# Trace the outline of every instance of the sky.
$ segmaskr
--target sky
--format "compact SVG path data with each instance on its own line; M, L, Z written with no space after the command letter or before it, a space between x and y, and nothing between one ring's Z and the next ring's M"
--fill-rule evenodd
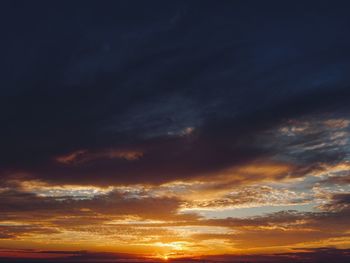
M140 1L13 1L0 2L0 71L0 259L9 262L323 262L349 262L350 252L350 23L349 1L242 1Z

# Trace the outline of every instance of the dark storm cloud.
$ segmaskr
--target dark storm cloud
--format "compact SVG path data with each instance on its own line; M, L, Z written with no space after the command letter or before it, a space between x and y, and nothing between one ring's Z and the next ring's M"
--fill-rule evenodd
M141 1L130 2L109 2L99 5L89 2L48 4L44 2L25 3L15 2L3 3L2 12L3 40L1 44L2 66L0 115L2 119L0 161L0 167L3 177L20 171L51 182L68 183L109 183L159 182L211 173L245 162L275 154L275 150L267 151L256 138L259 133L276 126L286 119L321 112L339 112L347 116L347 103L350 98L349 60L350 54L349 46L347 4L322 1L316 3L273 3L274 9L258 1L253 11L250 3L237 3L223 2L219 4L203 1L167 3L156 1L154 5ZM76 165L59 164L54 158L83 150L95 157ZM142 151L142 156L136 160L117 158L94 158L105 152L126 150ZM194 130L187 135L189 127Z

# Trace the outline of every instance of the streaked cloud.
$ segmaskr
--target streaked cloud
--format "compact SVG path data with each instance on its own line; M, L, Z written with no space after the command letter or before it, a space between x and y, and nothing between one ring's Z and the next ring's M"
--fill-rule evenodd
M123 1L72 3L5 3L0 10L3 28L0 49L2 59L0 109L0 259L16 258L49 259L65 261L190 261L323 261L348 261L350 244L350 140L350 94L349 9L347 3L313 2L230 2L157 1Z

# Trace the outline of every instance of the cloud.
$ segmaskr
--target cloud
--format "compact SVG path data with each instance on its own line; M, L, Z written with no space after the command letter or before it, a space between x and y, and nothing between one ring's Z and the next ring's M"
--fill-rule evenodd
M143 2L133 3L111 2L101 5L79 3L4 5L1 17L4 27L0 50L3 65L1 78L0 117L2 121L0 159L0 244L41 248L49 254L47 247L61 247L101 249L178 256L194 251L196 255L205 253L286 252L274 258L308 260L309 255L344 255L348 252L339 248L349 247L349 191L348 187L350 78L348 72L350 64L348 4L310 3L253 3L239 3L181 2L168 3L157 1L153 4ZM251 209L260 208L258 215L241 217L236 208ZM75 252L71 259L95 259L89 252ZM334 245L335 249L291 251L295 247L310 248ZM276 213L262 214L268 205L280 210ZM199 213L200 208L214 211L212 217ZM296 210L306 204L305 212L287 211L293 205Z
M96 8L75 6L65 15L66 21L62 24L60 12L65 9L63 4L55 9L45 6L47 17L35 9L33 17L40 17L54 28L52 32L36 21L29 19L26 30L13 23L13 29L6 29L7 35L18 31L14 40L3 41L4 60L11 72L2 81L1 117L4 121L0 137L4 138L0 155L2 176L17 172L25 172L38 179L60 183L72 183L85 182L90 184L129 183L159 183L213 173L259 159L265 159L277 154L275 150L260 147L271 140L261 141L260 133L277 127L284 121L318 113L333 113L347 116L349 95L348 59L346 23L333 13L328 16L315 15L312 24L307 16L299 15L305 8L290 7L291 12L281 11L284 15L278 18L265 6L260 7L264 12L257 14L244 4L224 4L212 9L211 5L203 4L199 12L195 3L175 3L159 12L143 5L149 12L148 17L134 10L131 15L137 20L131 22L122 10L133 10L129 4L112 4ZM87 151L78 155L85 161L71 167L61 167L55 160L68 160L81 151ZM342 151L337 155L315 154L313 160L318 158L338 160ZM91 19L90 10L111 18L108 22L102 19ZM338 116L327 125L340 129L345 126L335 123L343 116ZM136 154L120 154L111 158L109 152L125 150ZM268 25L262 29L260 21L263 17ZM75 10L79 15L81 23L76 20ZM212 11L223 15L211 16ZM27 17L23 9L19 13ZM130 158L138 161L125 162ZM337 7L336 12L343 14Z
M207 258L214 261L225 262L240 262L244 261L251 262L305 262L327 262L331 261L340 262L347 262L350 256L348 249L337 249L330 247L318 247L320 248L300 249L302 251L297 251L289 253L264 254L248 255L230 255L212 256Z
M69 165L70 164L79 164L87 162L92 162L99 159L122 159L130 161L137 160L143 156L142 152L127 150L122 151L118 150L109 150L100 152L90 153L84 150L80 150L68 154L56 157L55 160L60 163L63 164Z
M286 205L301 204L310 202L312 198L306 194L302 194L285 189L278 189L267 186L257 185L259 186L242 187L235 190L233 189L228 193L218 198L211 198L206 200L204 195L201 201L201 197L197 197L197 201L189 202L183 207L189 209L209 209L213 210L220 209L239 208L246 207L258 207L276 205L282 206Z
M211 256L193 257L181 257L177 259L172 259L172 261L179 262L200 262L204 260L211 262L240 262L244 261L251 262L291 262L292 259L295 262L329 262L329 260L337 262L347 262L350 256L350 253L348 249L338 249L330 247L316 247L318 248L300 249L295 247L295 251L287 253L266 254L244 255L233 255L227 254ZM22 250L12 250L14 251L8 250L2 251L3 259L5 259L9 262L52 262L86 262L86 260L100 262L154 262L154 259L151 259L144 256L137 256L132 254L114 253L100 253L85 251L38 251L34 250L30 251ZM9 254L12 253L18 253L19 257L18 259L5 258L6 253ZM40 254L45 255L51 255L51 259L40 259Z
M111 215L133 215L140 216L144 218L166 218L171 219L174 215L176 219L177 209L180 203L177 198L131 196L113 191L106 194L102 194L83 198L75 198L71 196L38 196L36 194L10 190L11 191L4 191L0 193L1 199L2 214L1 217L4 218L13 214L21 215L30 219L32 215L39 213L39 217L54 217L62 215L87 216L97 214L101 214L106 216ZM157 213L152 212L155 207L157 207Z
M344 193L337 193L331 194L329 198L331 200L325 204L321 206L322 209L331 211L335 211L347 209L350 207L350 193L348 192Z
M68 250L46 250L24 249L4 249L3 247L0 251L0 258L9 262L46 262L87 262L85 261L94 262L120 262L137 261L148 262L147 258L132 254L125 253L99 252L80 251ZM13 257L14 254L17 257Z
M186 201L165 195L153 195L152 190L131 192L126 187L123 191L115 189L108 192L103 192L83 198L72 198L75 196L40 196L20 190L14 191L4 191L0 192L2 212L0 219L3 240L27 240L34 237L39 240L45 236L48 243L57 240L62 240L69 243L67 236L74 235L74 241L83 244L92 238L103 238L113 243L148 246L149 247L159 247L159 242L164 243L183 241L187 244L183 249L188 250L193 245L194 251L208 249L210 240L222 240L222 246L227 246L237 250L250 249L265 249L273 247L288 246L334 238L347 238L349 210L346 203L347 199L347 194L334 194L320 212L307 212L285 211L257 216L242 218L229 217L220 219L208 219L195 214L180 214L184 204L191 204L190 199ZM224 207L234 205L248 205L257 204L262 207L265 202L269 203L274 202L273 196L282 194L288 203L298 196L294 193L262 186L253 188L242 187L240 191L231 193L230 203L225 203ZM215 199L210 203L215 210L223 204ZM198 206L197 201L193 200L192 205Z

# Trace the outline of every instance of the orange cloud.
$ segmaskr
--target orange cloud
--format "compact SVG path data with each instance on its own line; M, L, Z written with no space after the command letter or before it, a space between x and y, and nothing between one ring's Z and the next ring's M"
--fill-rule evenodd
M69 165L70 164L76 164L90 162L99 159L122 159L130 161L139 160L137 159L143 158L142 157L144 153L140 151L126 150L120 150L113 149L109 150L106 150L94 152L91 152L87 150L80 150L56 157L55 158L56 162Z

